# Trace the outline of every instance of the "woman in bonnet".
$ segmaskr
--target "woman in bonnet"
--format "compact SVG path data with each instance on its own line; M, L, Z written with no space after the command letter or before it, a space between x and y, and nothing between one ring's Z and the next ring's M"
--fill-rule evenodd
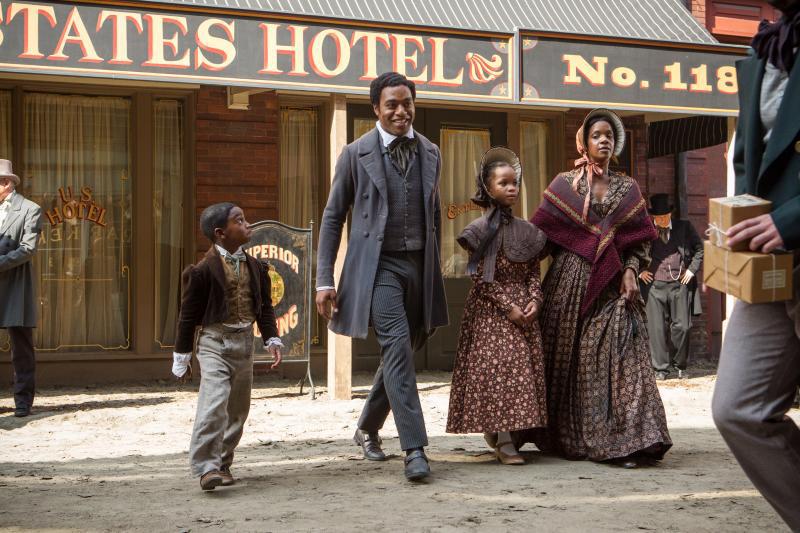
M644 304L639 294L638 273L648 266L650 243L657 235L637 183L630 176L608 170L611 159L621 153L625 140L625 130L619 117L608 109L595 109L588 114L576 136L579 157L573 170L558 175L544 193L543 202L531 221L546 233L553 262L543 282L544 299L541 317L547 388L548 426L545 431L525 432L515 435L516 442L534 441L540 449L574 459L615 462L629 469L643 460L661 459L672 444L667 429L665 413L651 367Z
M501 463L509 465L525 464L512 442L511 432L545 426L547 414L545 403L544 374L540 332L537 318L542 302L540 283L539 256L546 240L544 234L532 224L511 214L521 187L521 166L515 153L505 148L498 147L490 149L483 157L477 180L477 192L472 201L484 209L483 215L465 227L457 241L470 254L467 272L474 281L467 300L461 325L452 383L447 431L453 433L483 433Z

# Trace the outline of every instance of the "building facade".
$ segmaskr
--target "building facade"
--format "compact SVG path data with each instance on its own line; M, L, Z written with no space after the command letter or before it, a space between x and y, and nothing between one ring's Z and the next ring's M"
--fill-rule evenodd
M725 178L697 168L699 158L718 159L737 110L734 60L744 54L743 47L719 44L679 0L645 0L640 11L599 11L594 2L502 1L489 13L481 0L421 7L414 1L385 14L369 1L343 0L327 3L222 0L122 2L0 2L0 157L11 159L22 178L21 192L43 206L44 226L35 263L39 283L40 321L36 335L41 383L79 383L168 376L179 296L180 271L209 247L197 228L198 215L208 204L231 200L243 206L250 221L277 220L299 228L320 220L336 158L343 146L371 129L376 121L367 97L369 82L385 70L401 71L419 85L415 128L442 148L443 267L452 321L416 357L420 368L447 369L452 365L458 325L469 284L454 236L480 213L470 202L479 157L492 145L506 145L520 153L526 178L518 214L530 217L552 176L573 166L575 132L588 108L607 106L624 116L629 142L616 167L638 179L644 193L670 192L693 218L694 206ZM315 371L369 370L378 365L378 349L374 339L352 342L330 336L316 315L312 319L312 360ZM0 352L9 348L0 331ZM708 181L701 186L694 175L703 174Z

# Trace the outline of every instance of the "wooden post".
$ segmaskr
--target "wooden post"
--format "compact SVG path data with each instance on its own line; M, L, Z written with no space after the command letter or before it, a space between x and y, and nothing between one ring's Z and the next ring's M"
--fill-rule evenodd
M328 396L332 399L341 400L350 400L352 396L352 340L348 337L340 336L328 330L327 379ZM346 100L344 95L333 95L331 99L330 156L330 176L333 181L334 172L337 159L347 142L347 123ZM339 281L347 250L348 232L345 223L334 268L334 278Z

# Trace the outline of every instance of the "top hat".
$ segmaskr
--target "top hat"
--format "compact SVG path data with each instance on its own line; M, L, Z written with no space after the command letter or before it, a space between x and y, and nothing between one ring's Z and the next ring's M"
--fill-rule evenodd
M13 173L12 164L10 160L4 159L0 159L0 178L9 178L14 182L17 187L20 183L20 178Z
M650 211L650 215L658 216L663 215L670 214L674 208L669 202L669 195L665 193L658 193L650 196L650 202L651 206Z

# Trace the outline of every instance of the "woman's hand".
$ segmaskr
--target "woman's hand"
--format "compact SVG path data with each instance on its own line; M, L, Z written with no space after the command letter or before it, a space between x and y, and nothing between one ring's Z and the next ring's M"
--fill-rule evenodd
M639 296L639 286L636 275L633 269L627 268L623 274L620 289L620 295L627 301L632 302Z
M512 322L522 328L526 326L527 321L526 320L525 314L521 308L516 305L512 305L512 309L509 312L507 316Z
M524 310L524 314L527 323L531 323L537 319L539 314L539 304L534 300L533 300L527 304Z

